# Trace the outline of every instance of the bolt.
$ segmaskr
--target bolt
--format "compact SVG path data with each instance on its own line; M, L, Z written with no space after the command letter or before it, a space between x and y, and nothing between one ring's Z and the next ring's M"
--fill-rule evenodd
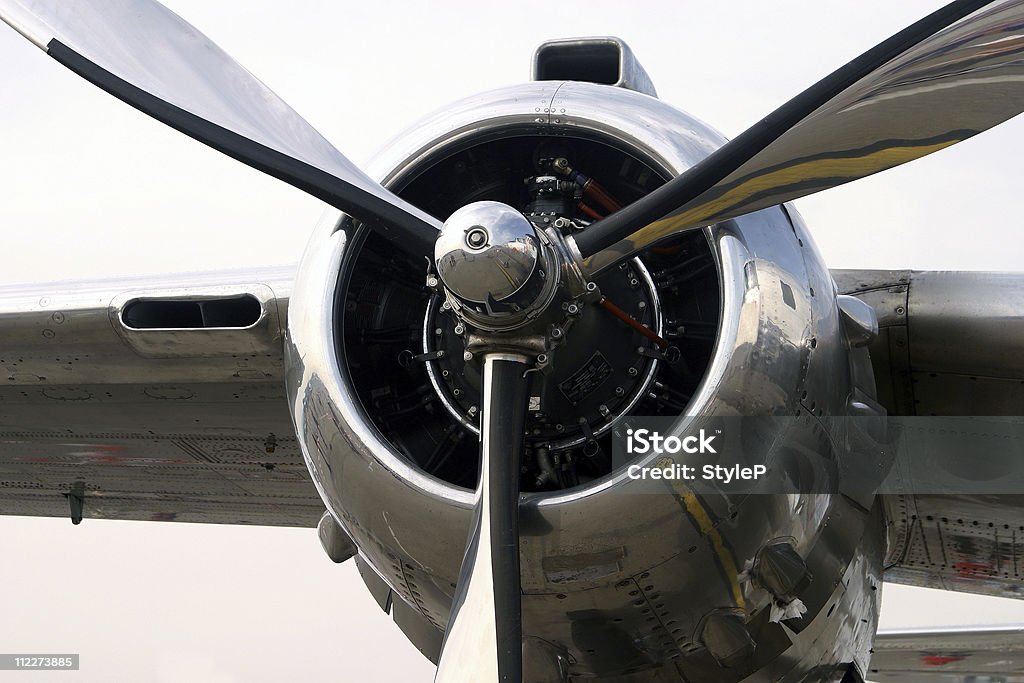
M623 388L621 387L615 387L614 392L616 396L621 396L625 393Z
M477 249L481 248L487 245L489 237L487 230L482 226L473 226L466 231L465 242L470 248Z
M638 302L638 307L641 311L642 310L646 309L647 304L643 301Z
M592 282L588 282L586 285L586 290L589 292L594 292L598 289L596 283Z
M438 286L438 279L432 275L427 277L426 282L427 287L433 288Z
M560 433L565 431L565 426L560 423L558 423L554 425L555 431Z
M460 323L459 323L454 327L454 332L458 335L462 335L465 331L465 326Z
M443 334L443 332L442 328L439 327L434 329L436 330L434 331L435 335L439 336Z
M579 313L580 309L579 305L572 303L574 304L569 304L567 308L567 312L571 315L575 315Z
M468 351L464 351L463 356L464 361L470 361L474 358L472 352Z
M552 339L560 339L563 335L562 329L558 327L553 327L550 333Z
M451 305L450 302L446 301L442 303L441 308L442 310L447 311L451 309Z
M537 355L537 360L536 358L538 364L543 364L547 362L548 358L546 354L542 353Z
M459 397L461 394L462 393L460 389L456 388L454 389L453 390L453 394L455 397Z
M638 376L638 369L634 367L630 367L627 372L629 376L634 377Z
M598 410L599 412L603 417L607 417L610 413L610 411L606 405L602 404L598 406Z

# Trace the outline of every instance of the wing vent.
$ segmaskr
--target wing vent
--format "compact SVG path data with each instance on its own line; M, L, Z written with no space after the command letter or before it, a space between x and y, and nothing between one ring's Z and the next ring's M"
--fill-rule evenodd
M191 329L226 328L245 329L257 323L262 315L262 307L258 299L250 294L204 299L135 299L121 309L121 320L124 326L133 329Z

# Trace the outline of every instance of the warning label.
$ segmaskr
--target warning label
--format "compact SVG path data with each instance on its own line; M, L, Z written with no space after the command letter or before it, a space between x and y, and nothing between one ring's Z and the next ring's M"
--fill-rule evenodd
M595 390L612 374L613 368L600 352L595 352L585 364L571 376L559 384L559 388L565 397L574 404L578 403Z

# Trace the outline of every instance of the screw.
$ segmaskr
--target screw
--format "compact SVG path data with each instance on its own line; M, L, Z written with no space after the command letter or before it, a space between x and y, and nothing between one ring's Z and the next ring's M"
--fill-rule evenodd
M629 376L634 377L638 376L638 369L634 367L630 367L627 372L628 372Z
M437 287L438 283L438 279L432 275L427 277L426 281L426 285L431 288Z
M594 292L598 289L596 283L592 282L588 282L586 285L586 290L589 292Z
M553 339L560 339L563 335L562 329L558 327L554 327L551 331L550 334Z
M641 311L642 310L646 309L647 304L643 301L638 302L638 307Z
M468 351L464 351L463 356L464 361L470 361L474 358L472 352Z
M623 388L621 387L615 387L614 392L616 396L621 396L625 393Z
M455 326L454 331L457 335L459 335L463 334L465 330L464 326L460 323Z
M580 309L577 304L569 304L567 308L567 312L571 315L575 315L579 313Z
M610 413L610 411L606 405L602 404L598 406L598 410L599 412L603 417L607 417Z

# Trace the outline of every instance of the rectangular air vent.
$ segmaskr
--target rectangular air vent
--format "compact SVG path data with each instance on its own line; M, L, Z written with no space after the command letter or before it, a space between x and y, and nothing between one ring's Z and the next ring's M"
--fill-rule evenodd
M262 307L258 299L249 293L235 296L204 299L166 299L148 298L131 300L121 310L121 321L125 327L136 330L157 329L198 329L225 328L244 329L256 324L262 315Z
M533 66L533 81L579 81L614 86L657 97L657 93L649 76L624 41L615 36L550 40L539 46L534 55Z

